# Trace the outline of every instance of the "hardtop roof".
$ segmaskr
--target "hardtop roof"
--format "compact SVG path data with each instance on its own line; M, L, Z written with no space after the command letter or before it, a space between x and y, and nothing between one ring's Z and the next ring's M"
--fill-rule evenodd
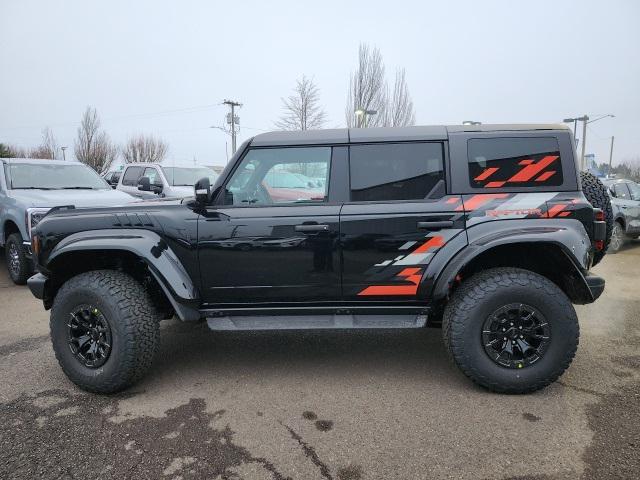
M469 132L527 131L546 130L569 130L568 126L561 124L483 124L479 125L455 125L394 127L352 128L297 131L275 131L256 135L251 141L252 146L307 145L359 143L405 141L414 141L418 140L427 141L447 140L450 133Z

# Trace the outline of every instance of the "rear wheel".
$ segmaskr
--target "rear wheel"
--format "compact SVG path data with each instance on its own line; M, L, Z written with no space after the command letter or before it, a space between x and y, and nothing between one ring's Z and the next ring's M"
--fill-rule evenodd
M583 193L594 208L598 208L602 210L606 224L606 236L603 249L595 252L594 256L593 265L597 265L602 259L606 253L610 243L613 229L615 224L609 195L606 188L598 178L589 172L580 172L580 175Z
M18 233L12 233L8 238L5 247L6 262L9 275L12 281L18 285L24 285L33 272L33 265L27 249L23 243L22 236Z
M125 389L141 378L151 366L159 345L159 319L148 293L135 279L121 272L105 270L84 273L70 279L61 288L55 298L50 317L50 326L53 348L57 359L64 372L71 381L84 390L101 393L112 393Z
M450 355L459 368L473 381L490 390L505 393L528 393L543 388L556 380L570 364L576 352L579 336L578 320L573 306L565 294L550 280L530 271L514 268L495 268L477 274L465 281L455 293L446 307L443 318L443 337Z

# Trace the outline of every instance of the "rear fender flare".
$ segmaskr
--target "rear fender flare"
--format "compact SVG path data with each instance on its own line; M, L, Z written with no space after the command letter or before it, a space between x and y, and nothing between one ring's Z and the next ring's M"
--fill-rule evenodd
M570 219L550 220L531 219L514 221L510 220L492 221L474 226L467 231L469 241L467 246L459 250L443 267L441 263L438 270L428 273L436 280L431 291L426 293L431 300L439 301L447 298L451 287L458 273L469 263L483 253L495 247L510 244L543 243L557 246L570 261L573 266L578 277L581 278L587 291L590 291L585 278L585 273L590 265L592 248L590 240L584 227L579 221ZM446 255L445 251L437 253ZM438 267L437 262L431 264Z

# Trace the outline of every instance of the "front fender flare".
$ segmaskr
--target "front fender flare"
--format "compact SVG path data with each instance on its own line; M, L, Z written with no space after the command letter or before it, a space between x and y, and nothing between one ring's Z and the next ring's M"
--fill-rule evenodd
M47 269L58 261L62 261L65 256L79 251L104 250L115 250L131 252L143 261L147 266L150 272L164 291L179 317L183 320L195 321L199 319L198 307L200 302L200 295L187 272L178 258L165 241L157 233L148 230L134 229L120 229L116 230L94 230L79 232L66 237L56 245L49 255L46 265Z

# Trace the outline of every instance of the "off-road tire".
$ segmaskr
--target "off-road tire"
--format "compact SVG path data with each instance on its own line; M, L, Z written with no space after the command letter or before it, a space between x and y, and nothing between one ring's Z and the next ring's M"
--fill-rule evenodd
M125 273L109 270L97 270L80 274L65 282L55 297L50 318L50 329L54 352L61 367L68 378L80 388L94 393L114 393L127 388L140 379L150 368L158 349L160 340L158 315L146 290L134 279ZM71 314L78 305L89 304L98 308L108 323L111 331L111 351L104 365L98 368L88 368L76 358L69 347L68 336L68 325Z
M576 352L579 340L579 327L576 313L569 299L558 286L546 278L531 271L515 268L494 268L477 274L464 281L454 293L447 305L443 317L443 338L451 358L464 374L476 383L494 392L517 394L533 392L545 387L555 381L569 366ZM504 367L494 362L485 351L482 339L483 324L489 315L502 306L519 302L532 306L541 312L549 324L551 332L550 344L542 357L536 362L521 369L515 369Z
M614 222L614 217L610 199L607 189L599 179L594 175L588 172L580 172L580 177L582 186L582 190L584 195L594 208L598 208L602 210L604 214L604 219L606 223L606 236L603 249L595 252L594 256L593 265L597 265L603 258L606 253L610 243Z
M22 236L18 233L12 233L7 239L5 246L5 253L7 269L11 280L17 285L25 285L28 279L33 273L33 264L29 256L27 248L24 246ZM12 250L17 253L18 265L17 271L13 271L10 267L11 263Z

